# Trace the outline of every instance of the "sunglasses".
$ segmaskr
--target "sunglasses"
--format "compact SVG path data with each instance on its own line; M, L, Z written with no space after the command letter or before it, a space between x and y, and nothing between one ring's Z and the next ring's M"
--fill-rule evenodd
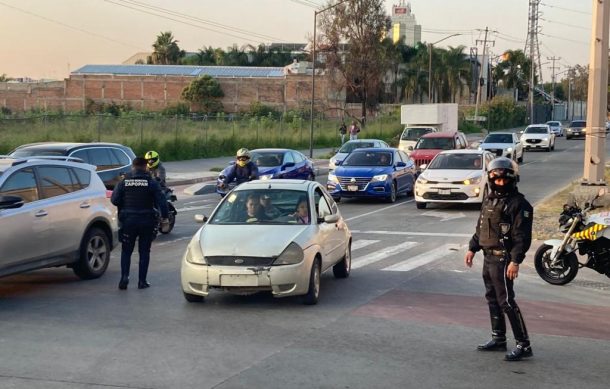
M246 157L238 157L237 160L242 161L248 160L250 158Z

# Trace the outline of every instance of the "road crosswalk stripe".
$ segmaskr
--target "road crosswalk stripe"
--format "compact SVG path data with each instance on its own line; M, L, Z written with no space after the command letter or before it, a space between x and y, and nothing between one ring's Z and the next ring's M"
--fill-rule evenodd
M467 234L454 233L432 232L415 232L393 231L382 231L374 230L370 231L356 230L351 230L352 233L373 234L396 235L419 236L442 237L460 237L471 238L473 233Z
M450 244L446 244L431 250L423 253L400 262L382 269L384 271L397 271L406 272L427 264L441 258L449 255L453 251L459 250L464 245Z
M380 241L378 240L370 240L360 239L362 240L357 240L353 242L351 247L352 251L363 248L372 244L378 243Z
M385 259L389 257L409 249L416 246L420 244L419 242L403 242L403 243L393 246L388 247L372 254L361 257L354 258L352 261L352 269L360 268Z

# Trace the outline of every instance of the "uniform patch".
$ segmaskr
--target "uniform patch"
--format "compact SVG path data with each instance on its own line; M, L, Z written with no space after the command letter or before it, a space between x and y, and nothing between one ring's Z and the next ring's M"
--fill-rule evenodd
M124 185L127 187L147 187L148 185L148 180L144 179L127 179L124 181Z
M528 211L523 211L523 215L525 218L529 218L531 215L532 214Z

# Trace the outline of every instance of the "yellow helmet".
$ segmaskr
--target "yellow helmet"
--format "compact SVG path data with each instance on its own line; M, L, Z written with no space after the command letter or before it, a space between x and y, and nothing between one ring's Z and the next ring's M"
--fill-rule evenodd
M156 168L158 165L160 161L159 154L155 151L148 151L145 155L145 157L144 157L147 161L147 166L150 168Z

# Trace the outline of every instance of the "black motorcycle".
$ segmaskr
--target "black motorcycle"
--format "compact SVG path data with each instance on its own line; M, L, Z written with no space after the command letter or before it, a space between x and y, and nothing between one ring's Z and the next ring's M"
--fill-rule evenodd
M604 212L591 215L586 214L596 208L593 204L596 199L604 194L602 189L593 200L586 203L582 209L575 205L565 205L559 220L560 230L564 235L563 239L547 240L537 251L535 255L535 264L536 270L540 277L547 282L554 285L564 285L572 281L581 267L588 267L600 273L610 277L610 212ZM580 263L576 254L586 257L586 261Z
M167 234L171 232L175 224L176 219L177 211L172 203L177 201L177 197L173 193L173 189L165 187L163 190L167 203L168 211L168 217L169 223L164 229L161 223L162 218L159 212L158 214L158 225L157 227L159 232L163 234Z

